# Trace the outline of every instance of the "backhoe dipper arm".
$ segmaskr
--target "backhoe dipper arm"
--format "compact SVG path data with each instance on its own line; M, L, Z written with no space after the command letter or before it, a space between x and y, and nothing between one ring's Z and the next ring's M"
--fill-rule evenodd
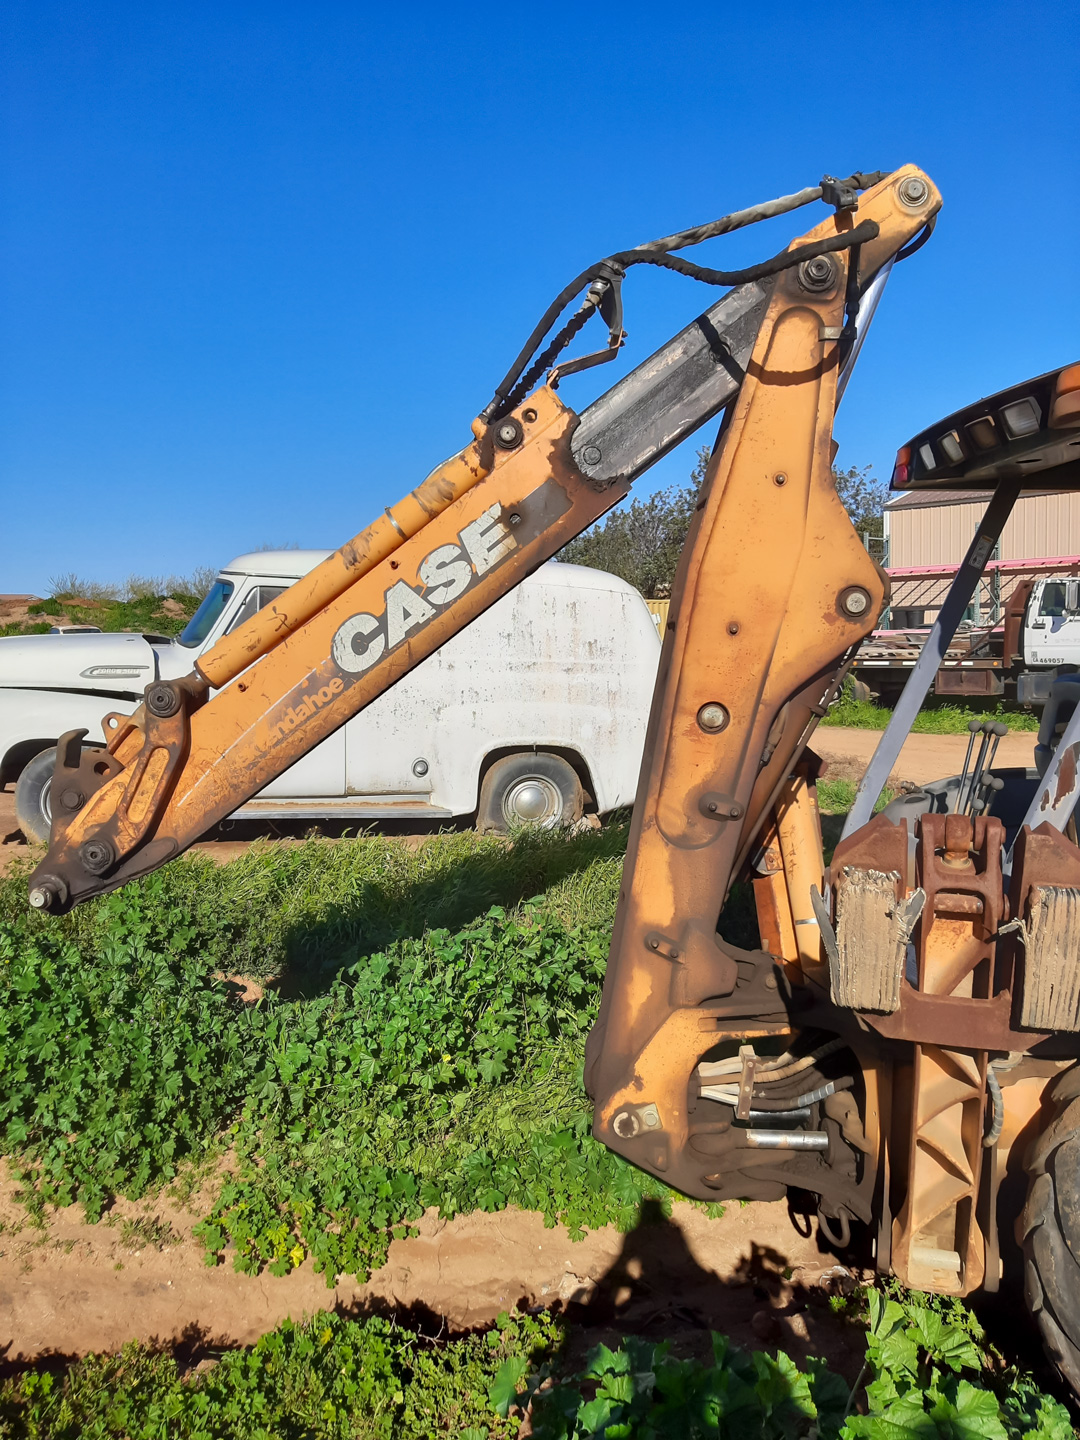
M932 218L940 204L935 189L911 166L869 188L860 201L857 228L849 204L759 270L770 272L733 290L578 417L545 385L487 422L475 421L473 443L434 472L416 491L202 657L194 674L179 682L152 684L134 715L105 717L106 748L82 748L82 731L61 738L53 786L57 800L49 851L30 879L31 904L55 913L149 871L178 854L357 713L615 504L638 476L684 437L739 398L719 469L741 478L710 481L706 517L729 490L721 522L699 523L683 569L693 604L683 604L676 666L668 638L651 750L682 754L683 735L662 734L663 726L685 725L683 691L669 716L667 695L678 676L689 677L699 652L713 648L704 673L731 716L714 790L739 795L751 818L762 810L772 778L795 753L839 659L872 627L884 590L873 565L845 554L856 542L829 485L828 445L845 307L858 299L846 283L848 256L858 254L858 275L867 281ZM683 817L682 827L710 856L709 905L726 890L729 842L745 824ZM845 559L841 587L863 596L859 615L843 612L807 558L813 553L825 573ZM723 650L732 591L719 572L747 569L738 621L748 637ZM753 784L765 740L780 706L791 699L776 762ZM788 629L765 618L810 600L792 657ZM720 752L714 747L691 762L692 805ZM711 683L720 655L740 669L739 690ZM686 775L679 771L682 799L664 790L667 806L685 811ZM651 780L645 814L657 809Z
M768 953L743 951L719 938L716 926L730 886L861 640L872 631L886 597L887 578L869 557L836 494L831 469L838 349L849 255L835 255L811 276L800 270L778 276L723 438L711 459L677 577L653 704L600 1014L589 1041L585 1082L595 1102L594 1132L605 1144L692 1197L779 1197L786 1182L828 1193L826 1180L800 1181L779 1149L824 1140L824 1135L787 1135L734 1127L707 1104L693 1113L695 1067L715 1047L791 1031L790 989L782 967ZM879 222L880 237L862 248L859 268L876 271L941 203L935 187L915 172L899 172L863 196L858 212ZM813 927L809 955L819 956L819 933L810 910L795 924ZM826 1157L808 1154L805 1163L819 1168ZM823 883L818 839L816 885Z

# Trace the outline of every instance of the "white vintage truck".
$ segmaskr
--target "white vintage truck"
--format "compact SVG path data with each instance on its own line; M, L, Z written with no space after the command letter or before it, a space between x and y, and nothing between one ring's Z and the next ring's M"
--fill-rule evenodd
M576 821L587 809L600 814L633 802L660 648L658 630L641 594L615 575L550 561L240 809L235 818L429 821L475 815L478 828L504 830L518 822L547 826ZM66 731L86 728L86 743L102 744L101 720L107 712L132 713L150 682L187 675L198 655L321 561L329 551L293 551L242 554L223 569L193 618L177 638L129 633L74 633L0 638L0 784L15 785L16 816L28 839L47 840L51 823L51 779L56 741Z

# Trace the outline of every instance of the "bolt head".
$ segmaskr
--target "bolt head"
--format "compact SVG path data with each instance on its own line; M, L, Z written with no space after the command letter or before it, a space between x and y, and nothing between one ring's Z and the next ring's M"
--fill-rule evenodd
M821 292L830 288L836 279L836 264L829 255L822 255L803 262L798 269L798 280L803 288L812 292Z
M169 684L157 684L148 687L145 693L145 704L148 711L158 718L168 718L176 714L181 709L181 700L179 695Z
M427 775L429 770L429 763L423 758L418 758L414 763L412 767L413 774L418 777L422 777Z
M506 417L494 427L494 438L496 445L505 450L511 450L515 448L523 441L523 430L521 425L514 417Z
M868 592L860 587L851 587L840 595L840 609L851 618L860 618L866 614L870 608L871 598Z
M115 852L113 847L106 839L86 841L80 848L79 857L84 867L90 874L101 875L115 862Z
M717 733L723 730L728 724L730 720L730 715L726 708L717 702L710 702L700 708L697 718L699 726L708 733Z
M584 447L581 453L581 457L582 463L588 466L594 466L600 463L602 459L602 453L599 447L593 445L589 445Z
M61 794L60 801L64 808L73 811L78 810L84 803L84 797L82 793L74 789L67 789Z
M29 902L34 909L46 912L62 908L68 897L68 889L63 880L57 877L45 875L30 889Z
M929 189L926 183L920 176L908 176L901 181L898 190L899 199L906 205L913 207L921 205L925 202L929 194Z

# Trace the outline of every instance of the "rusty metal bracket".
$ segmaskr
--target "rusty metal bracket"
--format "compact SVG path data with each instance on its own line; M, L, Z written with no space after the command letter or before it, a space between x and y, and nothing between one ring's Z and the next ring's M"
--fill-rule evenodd
M744 1122L749 1121L758 1059L751 1045L742 1045L739 1050L739 1058L741 1062L739 1093L735 1113L737 1119Z

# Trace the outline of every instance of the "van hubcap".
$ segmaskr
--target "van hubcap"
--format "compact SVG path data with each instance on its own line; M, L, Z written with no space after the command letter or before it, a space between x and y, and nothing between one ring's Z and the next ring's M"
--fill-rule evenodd
M533 776L520 779L509 788L503 800L503 814L508 823L526 824L547 827L554 824L562 812L562 797L557 787L546 778Z

